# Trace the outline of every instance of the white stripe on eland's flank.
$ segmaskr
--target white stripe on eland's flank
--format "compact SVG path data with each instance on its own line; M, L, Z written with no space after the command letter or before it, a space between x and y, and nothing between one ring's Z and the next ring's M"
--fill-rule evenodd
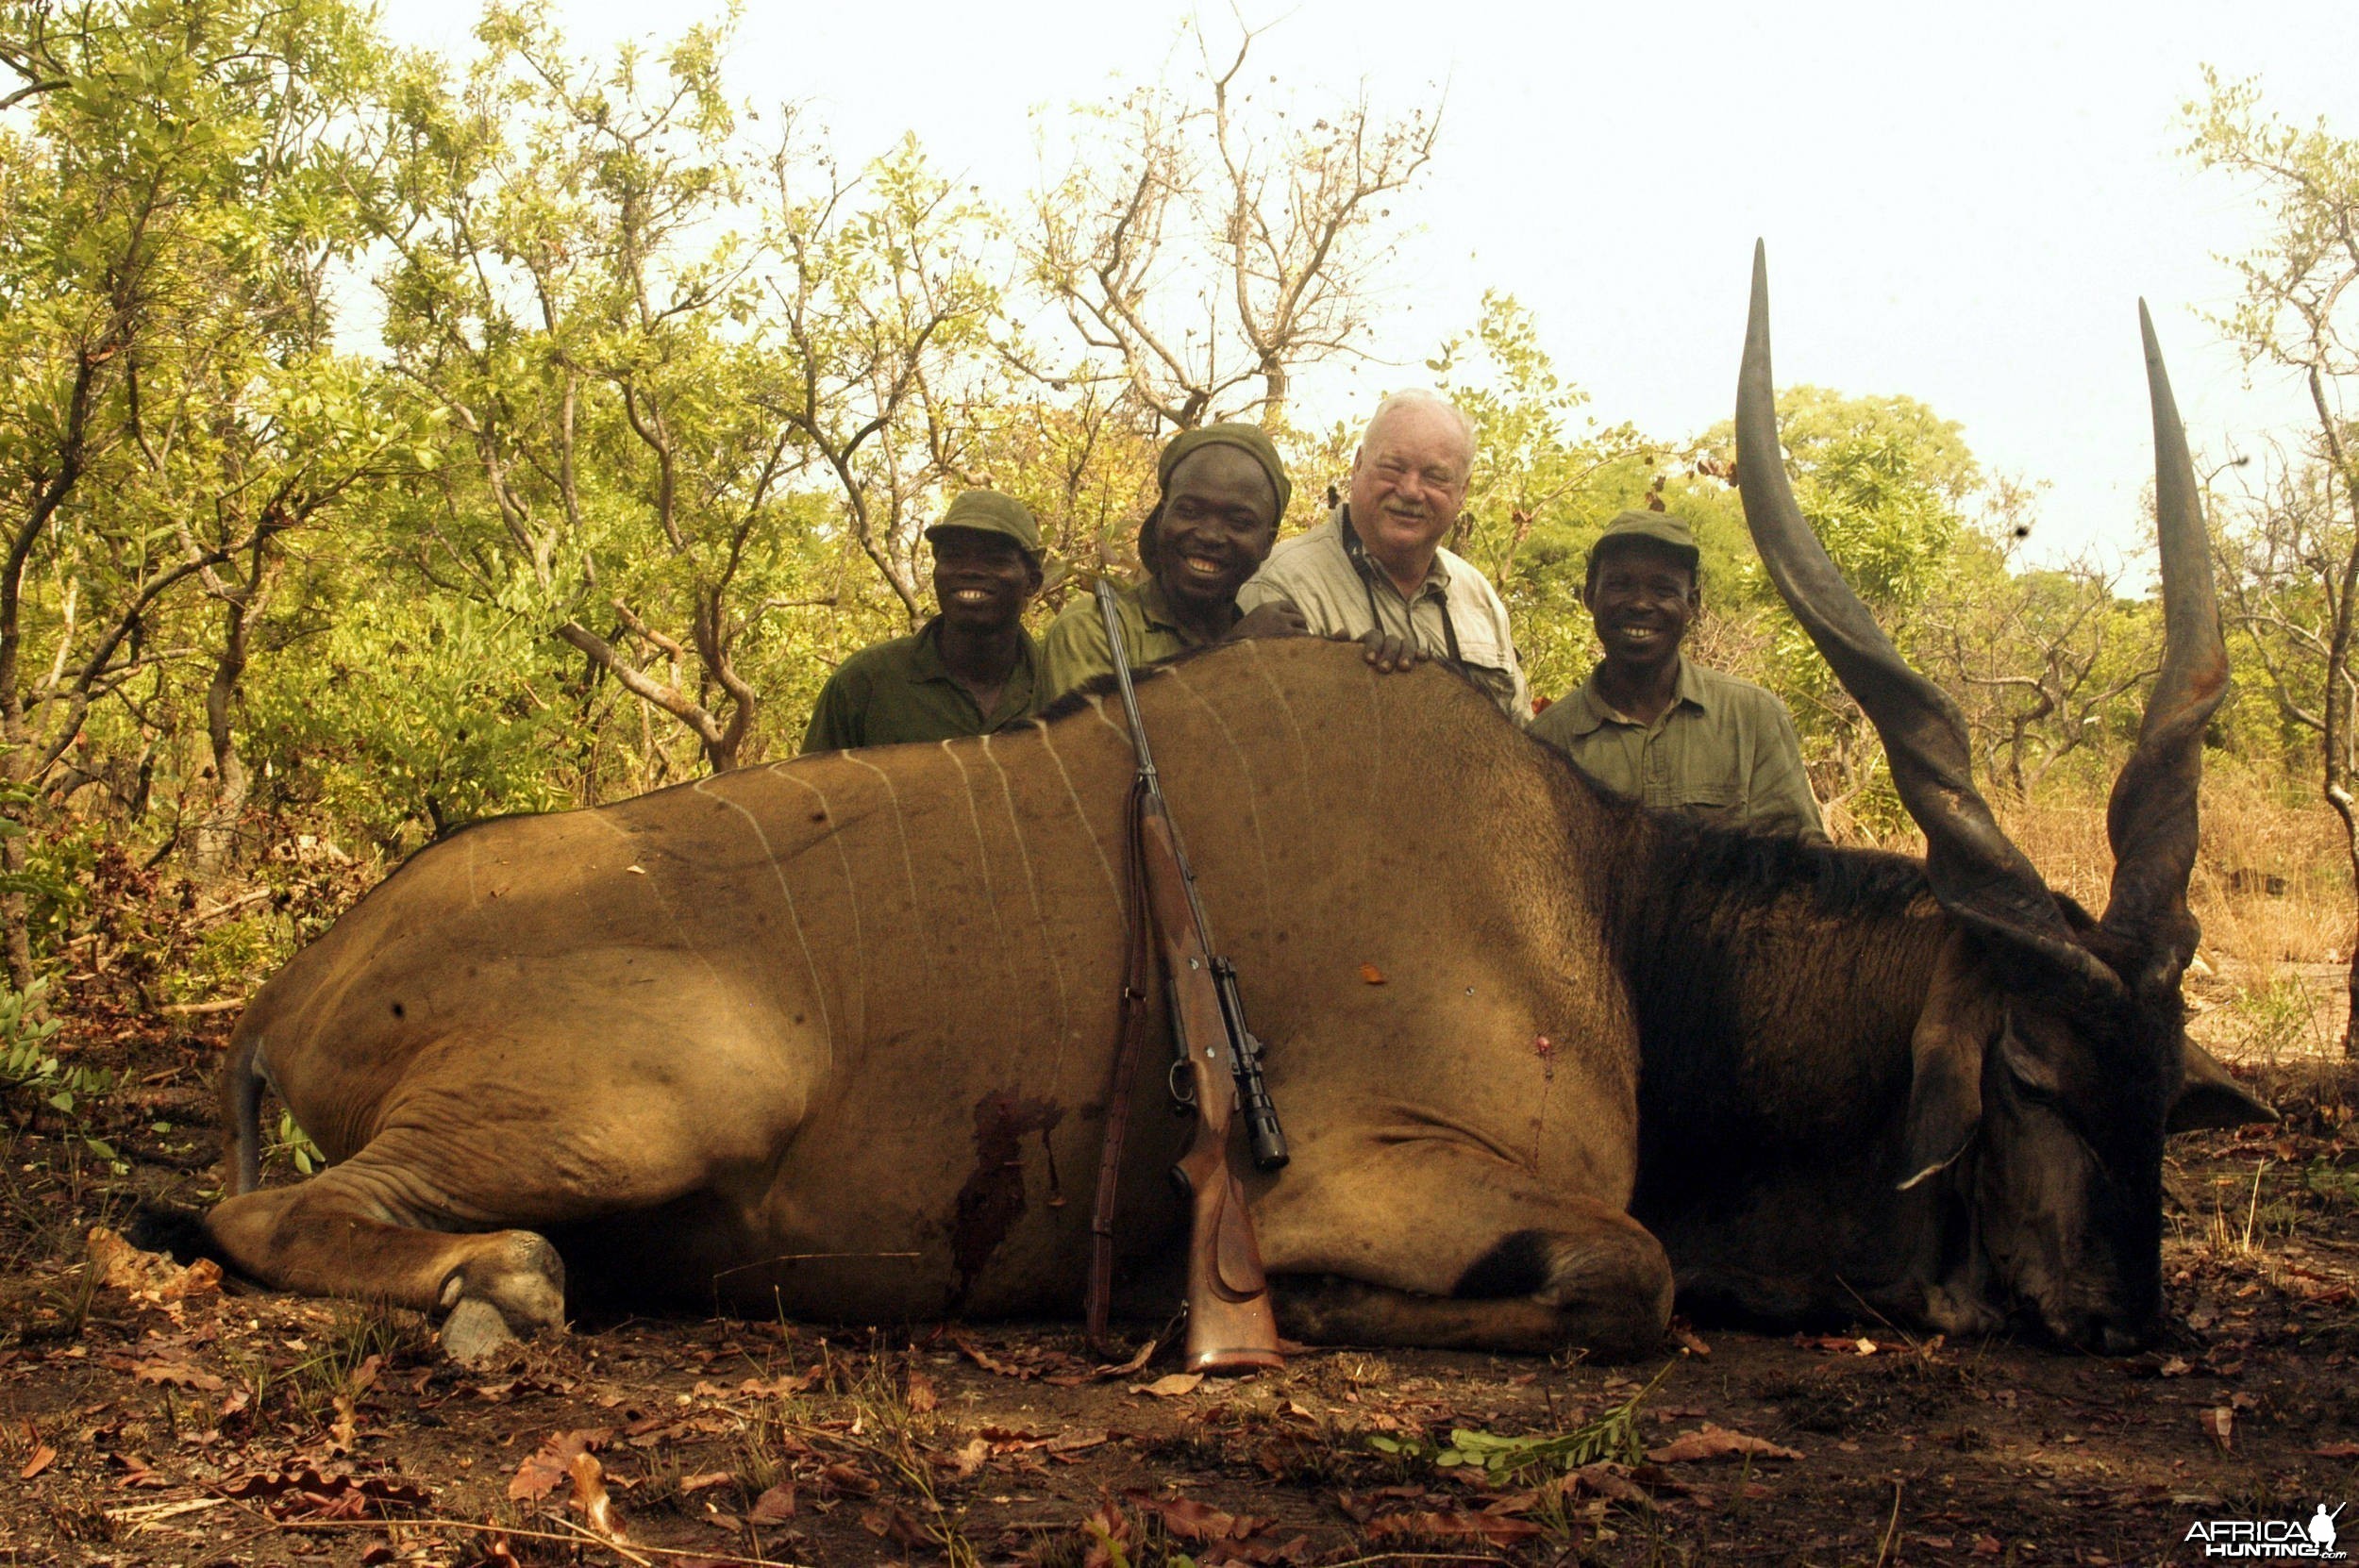
M1167 678L1173 679L1212 720L1234 758L1246 785L1248 812L1253 830L1261 874L1260 885L1266 929L1278 929L1271 895L1271 876L1263 826L1258 809L1258 788L1248 759L1222 717L1185 678L1182 668L1173 667L1164 672Z
M891 807L913 914L924 924L924 909L914 878L913 863L906 832L904 814L897 797L897 791L890 776L855 751L844 751L836 754L842 760L862 767L875 774L883 786ZM930 946L930 934L927 941Z
M1055 942L1039 896L1035 875L1006 770L997 760L992 745L992 735L982 736L982 752L998 777L1003 801L1024 869L1028 893L1041 935L1044 954L1047 960L1056 990L1058 1004L1057 1049L1048 1082L1054 1084L1061 1078L1062 1059L1070 1032L1069 1002Z
M1135 752L1135 746L1129 732L1124 726L1118 725L1108 715L1102 693L1092 693L1088 699L1099 721L1121 740L1126 752Z
M830 1073L834 1064L834 1045L832 1023L826 996L826 992L784 872L758 818L745 807L723 794L715 793L707 787L717 780L708 778L695 781L691 789L736 810L751 826L771 865L813 987L814 1002L821 1013Z
M828 836L835 850L845 883L847 899L854 923L854 950L858 965L858 981L850 1009L849 1027L856 1040L865 1039L864 1018L867 977L864 936L856 880L843 843L843 836L833 822L831 809L824 793L796 771L778 770L777 776L805 788L818 801Z
M1042 743L1057 768L1072 805L1086 832L1099 861L1110 890L1117 906L1122 903L1123 896L1120 882L1111 864L1059 753L1054 746L1050 732L1046 726L1039 726L1039 732Z
M1259 637L1242 640L1263 682L1269 690L1276 707L1286 723L1297 755L1298 778L1304 792L1306 805L1315 813L1315 800L1312 793L1312 776L1306 742L1287 696L1267 667Z
M1012 984L1021 989L1014 973L1012 954L989 870L987 845L982 834L968 773L954 748L955 742L947 738L939 743L944 753L953 763L961 777L962 796L967 806L979 855L979 870L1001 950L1003 967Z
M722 976L702 945L694 940L680 920L672 900L664 891L660 879L653 873L645 873L637 878L655 898L665 919L679 939L682 947L693 954L717 984L722 982ZM593 809L581 814L613 832L628 846L632 863L636 864L639 847L632 836L608 818L602 810Z

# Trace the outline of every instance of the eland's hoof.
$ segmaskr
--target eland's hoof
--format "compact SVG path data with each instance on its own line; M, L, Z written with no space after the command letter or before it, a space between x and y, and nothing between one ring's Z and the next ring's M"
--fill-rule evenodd
M451 1309L440 1327L440 1343L444 1353L463 1364L478 1364L518 1340L499 1309L482 1299L463 1295Z

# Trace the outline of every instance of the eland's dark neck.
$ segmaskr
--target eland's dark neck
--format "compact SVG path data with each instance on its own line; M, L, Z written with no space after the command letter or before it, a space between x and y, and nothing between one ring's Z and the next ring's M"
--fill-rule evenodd
M1753 1171L1820 1166L1863 1154L1897 1122L1910 1085L1910 1037L1930 983L1945 919L1926 890L1920 865L1895 856L1732 833L1653 813L1633 821L1633 859L1647 867L1621 912L1619 935L1641 1034L1642 1193L1669 1193Z
M1631 815L1614 927L1641 1037L1639 1173L1631 1212L1665 1244L1686 1309L1716 1321L1847 1322L1863 1309L1917 1315L1941 1267L1943 1188L1895 1191L1912 1076L1911 1040L1948 923L1926 889L1921 865L1893 856L1724 832L1658 812Z

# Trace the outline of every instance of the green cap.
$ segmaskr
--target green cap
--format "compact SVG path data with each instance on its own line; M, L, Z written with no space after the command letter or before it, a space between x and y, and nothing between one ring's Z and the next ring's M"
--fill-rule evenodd
M954 497L941 520L925 530L929 542L943 529L963 529L1002 535L1015 541L1037 564L1044 551L1038 525L1028 508L1012 496L993 491L969 490Z
M1277 515L1281 521L1291 497L1292 484L1274 443L1260 426L1242 423L1222 423L1184 431L1172 438L1163 448L1158 462L1159 491L1167 491L1173 471L1185 457L1207 446L1229 445L1244 451L1256 461L1271 481L1277 499Z
M1681 555L1692 571L1699 562L1699 551L1688 523L1666 512L1642 509L1625 509L1612 520L1588 551L1588 560L1594 563L1608 546L1626 540L1645 540L1666 547Z

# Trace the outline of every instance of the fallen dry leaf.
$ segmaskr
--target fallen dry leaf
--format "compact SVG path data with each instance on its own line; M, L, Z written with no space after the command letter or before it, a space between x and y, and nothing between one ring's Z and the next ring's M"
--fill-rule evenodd
M2234 1410L2229 1406L2223 1405L2211 1408L2200 1413L2199 1420L2202 1429L2212 1440L2223 1454L2233 1451L2234 1426Z
M766 1527L783 1524L795 1518L796 1511L795 1493L792 1483L782 1482L769 1488L759 1496L745 1516L746 1523Z
M1211 1505L1191 1499L1163 1500L1138 1490L1128 1490L1123 1495L1144 1512L1150 1512L1161 1518L1169 1533L1184 1541L1206 1543L1245 1539L1265 1528L1270 1521L1250 1516L1232 1515Z
M1434 1495L1425 1488L1412 1485L1396 1485L1363 1493L1342 1491L1335 1493L1334 1500L1340 1510L1356 1523L1364 1524L1379 1511L1378 1499L1430 1501Z
M756 1396L777 1398L806 1392L814 1380L809 1376L784 1375L772 1378L747 1377L739 1384L737 1392Z
M923 1547L931 1543L921 1526L903 1510L890 1503L882 1503L862 1510L861 1525L872 1534L906 1548Z
M1129 1392L1135 1394L1146 1394L1156 1397L1174 1397L1185 1395L1195 1391L1203 1381L1204 1374L1190 1373L1167 1375L1149 1383L1130 1386Z
M1564 1484L1570 1489L1585 1492L1607 1500L1650 1509L1655 1505L1652 1495L1627 1478L1626 1467L1610 1461L1600 1461L1575 1469L1564 1477Z
M557 1433L544 1441L540 1448L520 1463L506 1493L510 1500L532 1500L544 1496L569 1476L575 1456L601 1446L611 1434L610 1428L584 1428Z
M1364 963L1359 968L1360 977L1366 983L1372 985L1380 985L1386 983L1386 976L1373 964Z
M838 1462L826 1465L819 1474L823 1493L828 1489L858 1496L873 1496L879 1489L879 1483L870 1476L847 1463Z
M582 1511L592 1531L609 1542L622 1542L625 1537L620 1522L615 1518L610 1494L604 1481L603 1468L597 1459L586 1449L573 1454L568 1469L573 1490L570 1505Z
M57 1457L57 1450L51 1445L44 1443L39 1445L19 1472L19 1480L31 1480L40 1475L53 1463Z
M1130 1376L1143 1369L1152 1358L1159 1345L1158 1339L1150 1338L1140 1345L1132 1355L1118 1364L1112 1363L1096 1366L1092 1375L1093 1379L1111 1379Z
M187 1364L159 1357L138 1363L133 1369L136 1381L165 1386L177 1386L207 1393L219 1392L227 1385L222 1377Z
M2310 1451L2314 1456L2332 1459L2351 1459L2359 1458L2359 1443L2336 1442L2324 1444Z
M1753 1436L1708 1423L1697 1431L1679 1434L1670 1443L1648 1450L1647 1458L1656 1464L1665 1464L1746 1457L1760 1459L1799 1460L1804 1457L1799 1451Z
M971 1440L953 1453L938 1456L935 1462L947 1469L956 1479L965 1479L973 1476L988 1460L992 1446L985 1439L979 1436Z
M1531 1521L1505 1515L1454 1510L1380 1513L1365 1523L1364 1531L1371 1540L1400 1538L1449 1541L1478 1540L1493 1544L1508 1544L1543 1534L1543 1526Z
M957 1349L982 1369L995 1375L1022 1379L1036 1376L1035 1372L1021 1368L995 1358L963 1337L952 1335L952 1343Z
M725 1470L700 1473L683 1477L678 1485L681 1494L689 1494L696 1492L728 1484L735 1479L734 1472Z
M2180 1357L2172 1356L2163 1362L2159 1370L2159 1375L2164 1377L2183 1376L2191 1373L2194 1369L2191 1363Z
M383 1475L357 1476L338 1470L324 1471L308 1464L295 1464L285 1469L245 1473L220 1484L215 1490L220 1495L238 1500L259 1501L267 1513L279 1520L362 1519L390 1507L424 1507L431 1496L423 1487Z

